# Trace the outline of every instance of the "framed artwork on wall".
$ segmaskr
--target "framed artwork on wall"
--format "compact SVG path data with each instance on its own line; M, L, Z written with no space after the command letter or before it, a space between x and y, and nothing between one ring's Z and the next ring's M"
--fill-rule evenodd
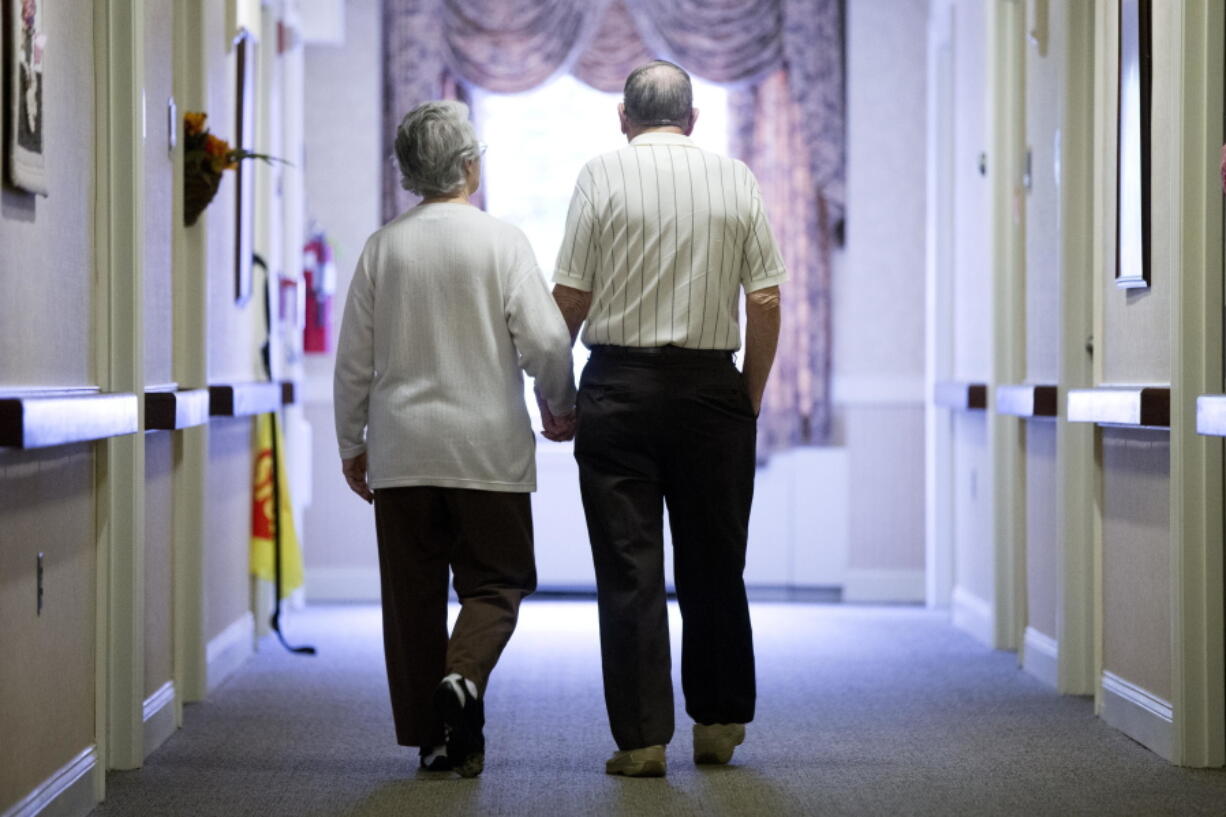
M1119 85L1117 171L1117 227L1116 284L1122 288L1147 288L1151 285L1150 242L1151 95L1152 77L1151 0L1119 0Z
M252 162L239 162L236 169L235 220L235 300L241 306L251 298L253 269L255 201L255 169ZM242 28L234 40L234 50L236 59L235 122L235 145L240 148L254 149L255 102L255 74L257 41L248 30Z
M45 127L43 71L46 40L43 28L43 11L47 0L8 0L7 7L8 16L6 28L9 33L7 74L9 78L7 167L10 181L14 186L36 194L47 195L45 164Z

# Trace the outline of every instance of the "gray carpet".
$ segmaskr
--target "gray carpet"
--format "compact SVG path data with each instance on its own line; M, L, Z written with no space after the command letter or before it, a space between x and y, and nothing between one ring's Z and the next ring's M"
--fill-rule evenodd
M731 767L697 768L689 762L689 724L678 700L678 732L670 749L668 778L637 781L603 775L603 762L612 748L603 709L594 605L586 602L528 601L518 631L493 678L487 701L487 760L485 773L474 781L417 773L415 752L394 746L382 664L378 610L363 606L316 607L289 618L292 638L316 643L318 658L291 657L272 641L209 701L187 707L185 727L152 756L144 770L110 775L107 801L93 813L98 817L281 817L415 815L1062 815L1226 815L1226 772L1176 769L1095 718L1088 699L1059 697L1017 669L1014 655L985 649L935 615L918 609L763 603L753 607L759 662L759 714Z

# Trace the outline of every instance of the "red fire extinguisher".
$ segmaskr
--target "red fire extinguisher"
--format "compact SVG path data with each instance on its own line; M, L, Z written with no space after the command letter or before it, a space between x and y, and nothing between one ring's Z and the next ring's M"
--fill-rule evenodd
M312 229L308 234L308 240L304 248L305 318L303 345L304 352L308 354L322 354L329 352L331 329L331 303L335 290L336 279L331 247L322 230Z

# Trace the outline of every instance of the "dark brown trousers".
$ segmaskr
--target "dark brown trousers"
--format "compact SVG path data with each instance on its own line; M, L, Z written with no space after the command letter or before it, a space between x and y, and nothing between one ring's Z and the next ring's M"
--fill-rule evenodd
M681 677L687 712L697 723L746 723L753 720L756 694L752 628L743 577L755 471L756 421L743 379L726 354L666 347L656 352L596 348L583 374L578 399L579 416L575 450L597 581L605 697L613 737L621 750L668 743L674 732L674 709L663 559L663 505L667 504L673 541L676 595L683 619Z
M488 678L515 628L520 601L536 588L530 494L433 487L406 487L375 490L375 506L380 566L385 654L397 740L404 746L434 746L444 742L443 724L432 707L432 694L443 677L453 671L475 682L483 695ZM454 587L462 607L449 639L447 630L448 570L454 574Z

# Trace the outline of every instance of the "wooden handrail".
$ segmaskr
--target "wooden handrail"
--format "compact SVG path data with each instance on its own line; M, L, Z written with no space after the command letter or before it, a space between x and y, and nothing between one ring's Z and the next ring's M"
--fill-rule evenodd
M1058 387L1050 384L1021 384L998 386L996 392L996 413L1028 418L1054 418L1058 416Z
M214 417L233 417L248 416L278 411L282 403L282 388L280 383L260 381L214 384L209 385L209 414Z
M208 389L189 389L185 390L150 391L145 393L145 426L147 430L176 430L205 424L209 421L210 395Z
M1112 426L1148 428L1170 428L1170 391L1169 387L1129 386L1125 387L1106 387L1070 390L1068 394L1067 417L1070 422L1086 422Z
M50 390L0 396L0 446L28 449L91 441L136 433L139 429L139 408L137 396L131 393L70 392Z
M940 381L935 384L933 398L937 405L957 410L970 411L987 410L987 384L981 383L950 381Z

